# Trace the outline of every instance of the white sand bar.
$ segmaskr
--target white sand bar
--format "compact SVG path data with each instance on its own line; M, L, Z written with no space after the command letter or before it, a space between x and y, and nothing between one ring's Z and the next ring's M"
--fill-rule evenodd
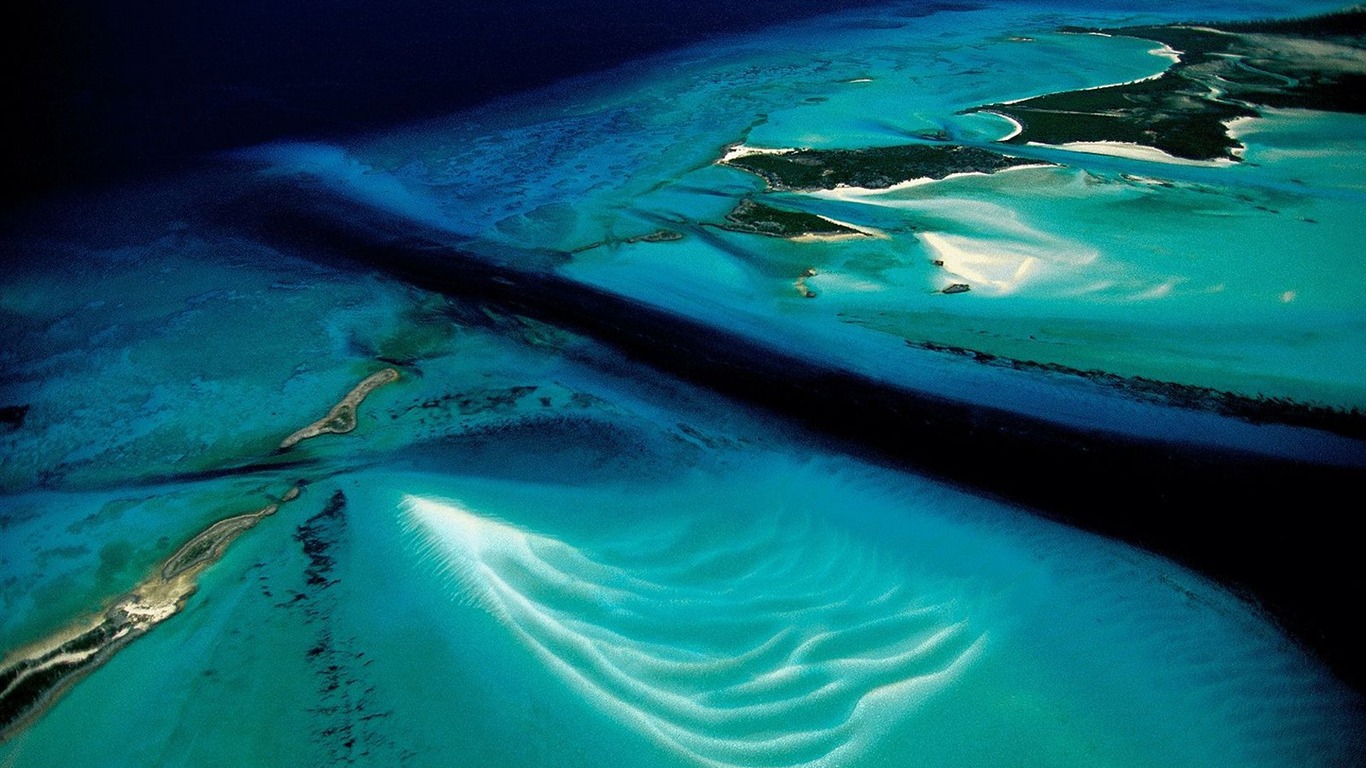
M1023 127L1021 123L1008 115L998 112L990 110L983 110L982 113L992 115L1002 119L1011 124L1012 129L1008 134L997 139L994 141L1003 142L1008 141L1017 136L1023 131Z
M767 154L780 155L799 151L793 148L765 148L748 146L742 142L728 146L719 162L724 163L737 159L749 156Z
M1166 164L1209 167L1222 167L1234 165L1234 161L1222 158L1213 160L1196 160L1176 157L1157 148L1129 142L1105 141L1095 142L1070 142L1058 145L1052 145L1029 141L1029 146L1034 146L1093 154L1097 154Z

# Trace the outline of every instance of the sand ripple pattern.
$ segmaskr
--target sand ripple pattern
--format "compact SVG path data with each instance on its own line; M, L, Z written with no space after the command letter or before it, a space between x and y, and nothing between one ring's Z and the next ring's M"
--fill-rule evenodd
M403 512L424 552L454 577L462 596L490 611L550 667L594 701L677 755L711 766L812 766L845 764L872 739L966 667L986 641L951 600L912 594L897 571L880 564L865 548L810 527L779 523L722 531L689 532L588 553L559 540L482 516L455 503L408 497Z

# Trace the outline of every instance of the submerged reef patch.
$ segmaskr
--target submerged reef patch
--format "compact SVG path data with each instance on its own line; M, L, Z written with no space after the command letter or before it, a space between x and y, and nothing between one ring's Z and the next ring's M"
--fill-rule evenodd
M11 429L15 429L22 427L30 407L29 405L12 405L0 407L0 428Z
M323 508L297 527L293 535L308 560L303 572L304 588L276 607L298 612L313 634L304 656L317 684L312 710L320 720L309 735L317 746L326 752L328 765L341 765L358 763L397 765L412 755L386 734L380 723L394 712L380 707L375 698L376 684L362 671L370 663L358 639L337 625L338 598L332 589L342 581L337 573L335 547L345 539L348 524L347 513L348 499L343 491L337 490L329 498Z
M910 347L960 356L990 366L1078 377L1122 392L1132 398L1191 410L1208 411L1256 424L1272 423L1316 429L1356 439L1366 439L1366 415L1358 408L1340 408L1301 402L1282 397L1250 396L1203 386L1158 380L1142 376L1126 376L1095 369L1084 370L1059 364L1017 359L966 348L927 341L906 341ZM950 285L942 293L957 293L969 290L967 285Z

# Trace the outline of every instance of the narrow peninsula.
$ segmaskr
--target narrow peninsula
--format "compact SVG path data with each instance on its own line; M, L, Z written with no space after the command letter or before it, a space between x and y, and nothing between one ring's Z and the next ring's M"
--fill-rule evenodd
M969 173L988 174L1014 167L1048 165L1041 161L1024 159L981 148L948 144L914 144L860 149L830 149L754 150L740 146L734 147L722 158L721 163L763 177L770 191L813 191L849 187L868 189L885 189L905 182L942 180L952 175Z
M299 496L301 481L280 495L277 500L255 511L218 520L180 546L132 590L113 600L111 607L82 618L38 642L6 654L0 665L0 741L6 740L42 714L73 685L114 656L122 648L181 611L189 597L197 590L199 576L222 558L230 545L262 520ZM397 370L388 367L365 378L331 409L325 418L293 433L281 445L282 449L319 434L351 432L356 426L356 408L375 388L400 378Z

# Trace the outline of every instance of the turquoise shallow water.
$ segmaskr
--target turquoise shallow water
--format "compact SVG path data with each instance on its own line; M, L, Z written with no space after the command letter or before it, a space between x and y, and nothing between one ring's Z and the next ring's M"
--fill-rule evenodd
M784 204L883 231L887 238L835 245L791 243L705 229L763 183L743 172L713 166L728 146L857 148L902 143L940 130L961 141L991 143L1011 127L995 116L954 114L975 105L1147 77L1170 64L1149 41L1051 33L1063 19L1025 6L898 20L895 10L862 12L825 25L807 24L699 47L454 118L343 147L277 146L258 153L281 169L317 174L345 192L493 245L572 250L609 242L577 256L567 271L577 278L664 305L683 294L800 324L856 324L908 339L968 346L997 354L1259 394L1351 407L1363 405L1361 270L1355 268L1357 219L1363 196L1360 144L1366 129L1361 117L1284 111L1238 125L1247 146L1247 162L1235 167L1203 168L1046 149L1019 150L1064 167L970 177L880 193L847 191L777 196ZM677 243L620 243L664 225L695 235ZM808 266L821 272L807 284L821 297L808 303L791 286ZM1121 23L1162 18L1116 13L1072 22ZM945 297L934 292L956 281L973 285L972 295Z
M457 465L435 474L378 469L319 483L289 516L268 521L217 567L190 608L83 682L42 721L6 748L23 765L98 758L115 764L226 765L291 760L323 764L354 757L377 765L404 758L418 764L587 765L893 765L916 764L997 765L1003 748L1048 764L1215 765L1236 756L1239 765L1337 765L1352 759L1355 702L1240 601L1170 563L936 486L840 459L749 450L715 452L693 472L655 471L630 484L464 476ZM326 586L308 585L300 573L318 568L298 547L297 528L335 488L347 494L345 522L328 529Z
M70 471L67 491L6 496L6 645L46 632L76 611L134 583L167 550L209 521L262 504L268 491L303 473L314 478L302 498L245 536L205 578L186 609L79 684L36 725L0 748L11 764L216 765L359 762L376 765L998 765L1003 750L1055 765L1219 765L1351 765L1361 703L1241 600L1172 563L937 483L833 454L711 396L617 364L617 375L563 358L565 350L604 362L585 341L537 328L510 334L460 324L429 342L422 373L371 396L356 433L306 449L318 466L259 472L247 479L145 484ZM377 282L359 306L322 290L273 316L280 322L315 318L320 338L349 337L333 363L346 372L397 327L410 340L432 326L433 297ZM310 375L297 373L274 382L260 375L235 379L267 415L293 423L308 420L318 407L290 396ZM169 451L212 422L187 406L173 410L187 425L132 442L138 452ZM339 490L348 499L344 515L320 520L324 502ZM278 351L266 337L239 348Z
M1009 129L997 118L953 114L975 104L1144 77L1166 65L1143 41L1052 34L1058 24L1164 20L1192 9L1093 12L1015 5L908 19L890 7L726 38L440 120L333 145L293 143L243 151L246 165L75 202L82 228L44 227L20 244L38 259L0 279L5 328L0 401L30 404L23 426L0 432L0 650L9 651L48 634L133 586L178 545L217 519L258 509L301 478L304 494L236 542L178 614L81 681L33 726L0 745L0 765L912 766L1361 766L1363 701L1248 601L1172 562L931 478L870 463L771 416L673 380L567 330L300 254L216 225L210 205L268 177L285 186L318 184L384 211L457 234L470 252L531 261L547 250L575 253L558 269L568 277L878 377L1082 425L1102 402L1110 429L1343 463L1362 462L1361 442L1119 400L1084 383L1029 378L907 348L905 341L961 345L1018 358L1347 406L1366 403L1366 327L1355 237L1362 201L1362 118L1282 111L1240 126L1248 163L1230 168L1191 167L1034 148L1034 156L1064 164L880 192L778 196L780 202L886 233L860 242L791 243L713 227L759 180L715 163L729 145L858 147L894 144L936 129L986 144ZM317 417L381 361L398 361L403 377L369 396L351 435L318 437L280 458L278 440ZM945 296L936 257L975 286L969 295ZM663 227L684 233L678 242L624 242ZM1208 14L1275 15L1295 10L1270 4ZM793 281L810 266L815 300L800 298Z

